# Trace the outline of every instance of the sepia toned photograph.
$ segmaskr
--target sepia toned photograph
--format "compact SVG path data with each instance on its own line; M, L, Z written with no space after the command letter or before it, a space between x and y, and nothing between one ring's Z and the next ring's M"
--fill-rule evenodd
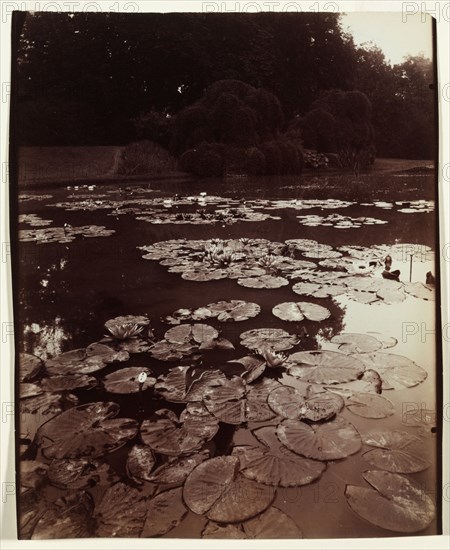
M35 540L96 538L237 539L332 539L442 535L442 383L438 175L438 89L434 22L430 15L395 12L301 12L222 13L211 4L211 11L193 13L62 13L16 11L13 15L10 144L10 218L15 350L17 538Z

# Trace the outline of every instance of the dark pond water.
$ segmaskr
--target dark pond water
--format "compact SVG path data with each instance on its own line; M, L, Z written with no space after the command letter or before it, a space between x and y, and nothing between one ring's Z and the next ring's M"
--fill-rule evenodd
M235 345L235 351L205 351L202 364L220 369L229 360L251 354L239 342L240 333L254 328L281 328L293 334L304 334L301 343L287 353L305 350L338 349L329 339L341 333L382 333L399 341L389 352L408 358L427 371L427 379L417 386L383 392L396 409L393 415L382 419L363 418L346 409L341 413L362 435L373 430L403 430L421 438L423 455L431 464L426 470L408 476L434 499L437 482L435 421L436 395L435 302L408 295L398 304L379 300L371 304L358 303L345 293L332 298L299 297L292 290L292 285L271 289L246 288L229 279L200 282L183 280L178 273L171 273L157 261L143 260L142 246L172 239L265 239L282 243L290 239L311 239L333 247L415 244L435 250L435 211L421 206L411 212L411 201L434 201L434 175L373 174L356 176L344 175L295 178L208 180L197 182L157 182L85 188L23 189L18 214L33 214L52 222L50 227L101 225L116 232L109 237L77 237L69 243L19 242L16 277L17 326L20 332L20 351L33 354L45 360L72 349L83 348L104 338L106 321L120 315L148 315L157 341L162 339L170 326L159 320L180 308L196 308L221 300L242 300L258 303L262 312L254 318L234 323L220 323L215 319L205 320ZM347 484L367 486L361 474L372 466L361 456L371 448L364 444L359 452L345 459L331 461L319 481L301 487L279 488L274 503L297 523L305 538L378 537L398 535L358 517L348 505L344 492ZM216 206L209 196L222 196L221 209L228 200L281 219L203 224L154 224L137 219L137 213L121 214L118 207L71 211L59 204L86 201L137 201L133 206L144 211L146 199L197 196L206 191L204 210L211 213ZM73 391L81 403L112 400L120 405L120 416L144 420L159 408L170 408L179 414L185 407L155 398L152 389L145 393L141 405L134 395L109 394L100 384L94 389ZM236 426L221 423L219 432L208 445L213 456L230 454L235 445L257 444L250 430L263 424L257 422ZM272 308L279 303L305 300L326 307L332 315L324 321L286 322L272 315ZM149 367L157 377L180 363L157 361L147 353L133 354L127 363L114 363L92 376L99 378L127 366ZM303 225L296 216L327 216L337 214L350 218L371 217L386 223L339 229L332 225ZM280 199L301 201L339 199L353 204L336 208L315 207L300 210L278 203L278 208L267 210L260 206ZM166 537L199 537L208 520L190 512ZM427 271L436 272L433 255L416 253L413 259L411 280L425 283ZM123 481L127 482L125 463L135 440L103 458ZM21 414L20 432L29 439L50 416ZM403 282L409 282L411 256L407 253L393 260ZM158 212L171 213L198 211L198 203L188 206L176 202L160 205ZM273 369L263 375L292 385L296 382L281 369ZM52 487L46 489L45 497L54 500L65 492ZM429 535L437 533L437 519L419 534ZM33 445L24 456L28 459L43 458ZM95 500L99 499L106 486L90 489ZM35 229L26 223L18 223L21 230Z

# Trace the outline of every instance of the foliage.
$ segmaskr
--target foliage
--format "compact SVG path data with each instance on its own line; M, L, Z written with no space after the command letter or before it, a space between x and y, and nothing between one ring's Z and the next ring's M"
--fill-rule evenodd
M149 141L133 142L125 147L122 152L118 170L120 174L128 175L149 174L160 174L175 170L176 165L175 161L167 151L154 142Z

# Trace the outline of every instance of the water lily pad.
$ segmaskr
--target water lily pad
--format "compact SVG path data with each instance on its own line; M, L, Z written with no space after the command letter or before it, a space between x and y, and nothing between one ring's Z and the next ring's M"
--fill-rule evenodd
M379 352L373 352L375 353L363 354L358 355L358 358L369 368L378 372L382 378L384 390L393 389L402 389L415 386L424 381L427 377L427 372L411 360L402 356L394 354Z
M373 488L348 485L345 491L345 495L352 510L359 516L373 524L390 531L406 533L414 533L425 529L434 519L436 511L433 501L420 486L406 477L398 474L377 470L370 470L363 473L363 477Z
M306 319L319 322L329 318L331 314L327 308L316 304L305 302L286 302L279 304L272 309L272 313L277 317L285 321L297 322Z
M164 336L167 341L172 344L184 344L188 343L199 344L203 344L208 343L217 338L219 333L215 328L205 324L197 324L191 325L188 324L184 325L179 325L172 328L167 331Z
M174 484L178 485L183 483L192 470L201 463L210 458L210 452L207 450L203 450L192 455L179 457L169 457L167 462L164 463L159 467L148 477L148 481L164 485L169 485Z
M283 418L307 420L316 422L323 420L327 420L331 418L343 409L344 405L343 399L338 395L328 392L323 392L316 394L310 392L310 386L303 392L296 388L289 386L282 386L275 389L269 394L268 403L271 409L279 416Z
M282 511L272 506L263 513L243 523L243 528L248 539L278 539L282 536L283 539L299 539L303 538L302 532L292 518Z
M245 287L249 288L262 289L274 289L289 285L289 281L283 277L279 276L269 275L265 274L258 277L250 277L238 279L238 284Z
M172 456L177 456L191 453L195 450L199 449L203 444L213 438L218 430L218 421L212 416L198 415L192 414L179 420L175 413L166 409L161 409L154 414L150 419L144 421L141 426L140 432L142 441L154 451L161 454Z
M396 430L394 431L385 432L379 431L371 432L363 437L365 443L369 445L377 448L364 453L363 458L377 468L395 473L406 474L411 474L425 470L431 466L430 462L419 455L423 445L421 439L407 432Z
M209 388L205 391L203 399L205 405L209 412L222 422L229 424L238 425L247 421L259 421L268 420L276 416L267 404L267 399L268 395L272 389L279 386L278 382L268 379L248 387L241 377L235 377L221 381L219 386Z
M124 394L131 394L150 389L155 385L156 379L150 375L152 375L151 369L139 367L129 367L127 368L121 369L108 375L104 379L104 384L105 388L109 393ZM146 377L143 383L139 382L139 377L144 373Z
M129 360L129 354L124 351L117 352L110 347L99 343L94 343L86 348L71 350L45 362L45 368L48 374L53 375L84 374L90 374L104 368L107 364L118 361L120 362Z
M247 383L251 383L262 375L266 368L266 364L265 360L255 355L245 356L241 358L230 361L227 363L238 363L244 367L245 371L240 375Z
M62 393L55 393L45 392L45 393L26 398L21 399L19 404L21 413L37 414L43 416L60 414L63 409L78 404L78 398L72 394Z
M94 506L91 496L85 492L77 492L60 498L46 508L45 512L40 518L35 527L31 538L34 540L59 539L71 538L75 539L89 537L92 535L93 527L92 514Z
M190 343L183 343L179 344L171 343L166 340L162 340L155 343L149 350L150 355L154 358L163 361L176 361L191 357L198 349L198 346Z
M144 527L140 537L154 537L163 535L167 533L179 524L184 518L188 512L187 508L184 506L182 498L182 488L175 488L158 494L147 502L147 515Z
M391 288L384 286L377 291L377 297L382 299L384 303L389 304L401 303L406 299L406 295L401 287L400 289L397 288Z
M56 392L67 391L79 388L83 388L87 389L95 387L97 385L97 381L94 377L82 374L75 374L66 376L64 375L54 376L50 378L44 378L41 382L41 386L45 391Z
M211 311L213 316L217 317L218 321L222 322L233 321L237 322L246 320L257 316L260 312L260 306L255 303L250 302L246 302L242 300L232 300L228 302L223 301L207 305L207 309Z
M370 304L379 301L379 299L375 293L366 291L353 290L348 293L349 298L359 303L366 304Z
M95 458L110 452L122 446L137 434L138 426L135 420L124 418L115 418L119 411L119 406L114 403L99 403L84 404L61 413L44 424L38 429L37 438L45 457L51 459L90 457Z
M327 351L310 351L298 352L291 355L287 362L289 374L307 382L318 384L337 384L357 379L364 371L364 364L358 358L341 353L325 350Z
M238 473L239 465L239 458L231 456L220 456L208 460L196 467L188 477L183 489L184 502L194 513L204 515L209 519L221 523L238 523L251 518L267 509L275 499L275 491L272 487L260 484L246 478Z
M292 451L305 457L320 460L338 460L354 454L360 450L362 444L360 435L353 425L338 415L330 422L307 424L301 421L288 419L283 421L277 428L277 436L283 445L287 447Z
M180 366L172 369L166 374L159 377L154 389L167 401L176 403L195 402L202 401L204 392L208 387L215 387L221 384L226 378L224 374L219 370L206 370L196 369L189 367Z
M281 351L290 349L300 342L299 338L295 335L290 334L282 329L270 328L263 328L259 329L252 329L245 332L240 335L241 345L253 350L262 350L266 348L269 348L276 351Z
M280 443L276 435L276 429L273 425L255 430L253 434L262 443L262 447L246 445L236 446L233 450L233 456L239 457L240 467L240 472L246 477L268 485L287 487L299 486L309 484L321 476L326 467L323 463L302 457L290 451Z
M411 283L405 283L404 290L409 294L417 298L425 300L435 301L436 297L435 286L431 285L424 284L420 282L415 282Z
M353 333L343 333L332 338L331 342L339 345L340 350L345 353L360 353L376 351L382 347L382 343L375 337L367 334Z
M223 279L227 278L228 274L225 269L217 269L208 267L204 265L199 266L188 270L182 273L182 278L187 281L206 282L210 281Z
M377 332L370 332L366 333L376 338L382 344L382 348L385 349L390 348L396 346L398 342L397 339L391 336Z
M37 379L40 373L43 366L43 362L40 358L30 354L25 353L21 353L19 356L19 374L21 382L31 382Z
M22 460L20 463L20 483L21 487L36 489L40 488L44 483L46 479L47 475L48 465L42 462L33 460Z
M98 483L102 480L108 480L112 474L107 464L102 464L98 461L82 458L79 459L56 459L51 462L48 468L48 478L51 484L60 489L70 489L77 490L84 489Z
M147 508L146 503L137 489L131 487L121 482L111 486L105 493L99 505L95 508L96 532L96 537L115 537L130 538L139 537L142 531L147 515Z
M237 525L231 524L224 525L209 521L206 525L201 534L201 537L205 539L242 539L246 538L246 536L241 525Z
M356 415L366 418L372 418L376 419L383 418L393 415L395 410L393 404L389 400L382 396L374 393L369 393L353 392L346 402L346 408Z
M343 294L348 290L344 284L324 284L316 283L300 282L294 285L292 289L296 294L309 296L319 298L325 298L339 295Z
M126 466L127 475L132 479L139 484L143 481L150 481L151 473L156 463L156 460L152 449L146 445L140 444L133 446L128 455Z

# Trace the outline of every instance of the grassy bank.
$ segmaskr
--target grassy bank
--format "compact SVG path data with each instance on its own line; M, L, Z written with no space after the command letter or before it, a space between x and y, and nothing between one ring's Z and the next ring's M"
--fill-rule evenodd
M106 180L111 181L129 179L117 173L122 146L87 146L85 147L22 147L19 151L19 170L18 175L19 185L31 185L35 184L77 182L89 181L89 182ZM371 170L379 172L396 172L431 167L433 161L423 160L394 159L378 158ZM185 176L185 174L177 173L170 173L167 177ZM146 176L138 176L141 181Z

